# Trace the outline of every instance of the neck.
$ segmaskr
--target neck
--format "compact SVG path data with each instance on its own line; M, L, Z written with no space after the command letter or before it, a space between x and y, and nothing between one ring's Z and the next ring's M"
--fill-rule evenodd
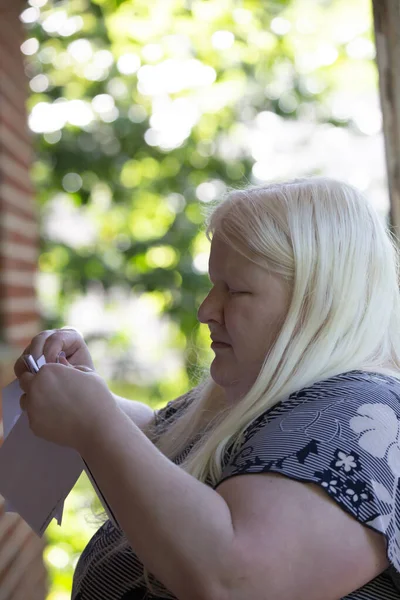
M232 406L240 402L248 392L251 386L242 382L236 382L229 386L224 386L223 391L224 389L225 405Z

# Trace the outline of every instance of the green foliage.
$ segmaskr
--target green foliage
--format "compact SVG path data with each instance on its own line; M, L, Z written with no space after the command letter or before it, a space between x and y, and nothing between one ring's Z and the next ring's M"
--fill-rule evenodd
M326 100L339 84L348 85L357 68L357 86L362 81L369 87L375 83L376 73L372 61L351 59L346 52L346 38L335 44L328 41L336 27L362 13L361 25L351 35L371 40L369 4L362 0L306 3L217 0L170 1L124 0L74 0L43 6L41 18L28 32L40 42L40 51L31 58L28 70L31 77L44 74L48 81L43 92L32 94L29 103L31 109L43 102L84 101L94 114L93 121L80 125L74 115L58 130L36 136L37 159L32 174L38 189L38 199L45 214L49 201L62 191L67 202L93 221L96 230L95 239L77 246L64 246L43 234L40 266L43 271L62 274L56 310L44 315L47 327L62 325L66 305L73 294L86 290L92 281L101 281L106 290L123 282L136 292L160 290L168 293L165 311L178 324L187 340L191 340L196 323L197 299L208 291L208 278L194 269L192 242L203 222L198 192L201 183L214 182L217 196L228 186L242 186L251 181L254 159L243 145L243 126L263 110L294 119L312 110L315 120L343 125L348 122L334 117ZM58 34L49 27L48 20L64 12L67 18L80 20L78 30L70 35ZM302 68L300 58L316 51L328 38L325 54L313 66ZM186 368L193 383L190 361ZM103 106L111 102L108 112ZM80 111L82 105L70 109Z

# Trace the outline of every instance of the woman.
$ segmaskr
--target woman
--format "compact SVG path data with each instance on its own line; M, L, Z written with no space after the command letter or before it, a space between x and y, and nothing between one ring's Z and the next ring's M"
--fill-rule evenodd
M354 187L323 177L299 179L231 192L208 216L207 234L211 240L209 271L212 289L200 307L198 317L210 330L215 354L208 379L154 415L146 406L114 397L94 368L82 337L68 329L40 333L25 351L36 357L44 353L48 362L35 376L27 373L20 358L14 367L25 394L20 401L37 436L75 448L86 461L115 514L119 528L107 521L92 538L77 564L73 585L72 600L167 598L183 600L331 600L400 599L395 580L400 569L399 520L400 432L400 304L397 255L391 237L366 199Z

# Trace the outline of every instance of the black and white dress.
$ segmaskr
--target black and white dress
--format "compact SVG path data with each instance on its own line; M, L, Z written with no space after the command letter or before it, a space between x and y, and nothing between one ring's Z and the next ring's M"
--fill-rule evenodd
M278 473L295 480L316 483L339 505L361 523L385 535L387 543L387 553L391 566L383 573L361 588L347 595L344 600L400 600L400 378L359 371L351 371L316 383L293 394L273 408L265 412L247 429L240 447L232 457L228 452L221 478L214 489L225 479L249 473ZM72 600L152 600L166 596L172 600L176 597L167 592L162 584L151 578L158 596L147 593L142 582L133 583L142 574L142 565L130 547L124 551L112 552L124 534L107 521L95 534L82 553L74 574ZM158 414L158 425L164 428L173 417L176 407L172 401ZM190 449L190 445L175 461L178 465Z

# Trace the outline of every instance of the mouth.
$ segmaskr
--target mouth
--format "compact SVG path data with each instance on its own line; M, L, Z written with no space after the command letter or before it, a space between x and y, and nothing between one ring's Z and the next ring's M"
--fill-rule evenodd
M214 341L213 343L212 341L211 347L212 349L225 348L230 348L231 346L232 345L221 342Z

